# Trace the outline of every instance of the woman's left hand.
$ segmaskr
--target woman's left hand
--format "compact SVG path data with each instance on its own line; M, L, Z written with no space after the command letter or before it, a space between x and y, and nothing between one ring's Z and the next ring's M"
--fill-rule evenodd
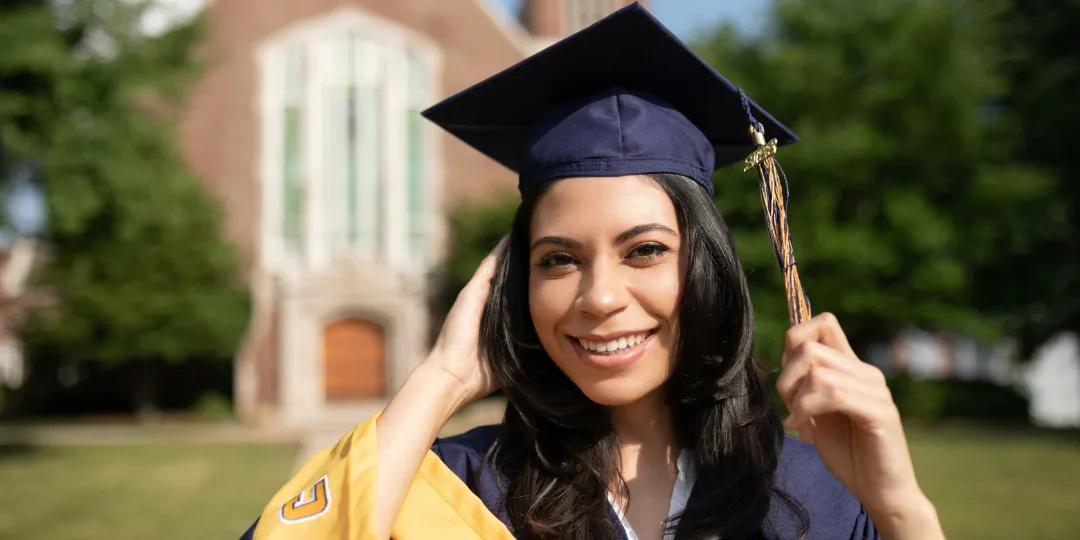
M879 526L887 528L890 522L909 533L929 526L940 534L940 526L929 502L918 485L899 414L882 372L877 368L860 360L853 351L835 316L826 312L790 329L786 336L782 362L783 370L776 385L790 412L786 425L798 431L804 441L813 443L826 466L859 500ZM931 538L931 536L910 536L914 538Z

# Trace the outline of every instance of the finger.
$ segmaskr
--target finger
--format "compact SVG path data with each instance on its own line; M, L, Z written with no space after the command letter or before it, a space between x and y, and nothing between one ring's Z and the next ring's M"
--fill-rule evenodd
M846 372L865 380L870 383L885 386L887 382L883 372L877 367L841 353L837 350L815 341L806 341L791 350L785 351L782 363L783 367L776 386L780 395L786 399L793 395L793 389L812 365L820 365Z
M472 279L473 282L478 282L487 285L493 278L497 267L497 263L499 259L505 251L508 241L508 236L504 236L495 247L482 261Z
M857 358L851 346L836 317L830 313L822 313L805 322L790 328L785 337L785 350L792 349L807 341L817 341L853 358Z
M864 426L870 426L881 423L896 415L895 407L880 388L848 373L828 368L814 368L806 376L788 405L790 414L785 423L790 427L797 428L805 425L816 416L835 413L846 416L857 424Z
M823 344L813 341L805 341L793 350L785 353L787 359L784 363L785 366L777 380L776 387L779 394L787 404L794 397L800 383L812 368L819 367L834 369L855 374L855 366L841 353Z
M799 439L806 443L814 444L814 439L815 431L817 427L817 423L815 419L811 418L807 421L798 425L788 425L791 421L790 417L784 424L790 429L796 431Z
M489 254L489 255L493 255L497 258L501 256L505 251L509 242L509 234L503 236Z

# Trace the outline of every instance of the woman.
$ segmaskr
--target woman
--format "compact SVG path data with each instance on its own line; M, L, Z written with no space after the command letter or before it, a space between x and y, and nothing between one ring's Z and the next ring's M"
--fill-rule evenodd
M856 358L835 318L825 314L794 326L787 334L778 389L792 414L785 422L807 441L787 440L752 358L753 316L744 276L726 227L712 205L712 170L748 154L738 93L636 4L428 111L425 115L474 147L518 172L523 200L509 237L483 263L458 298L431 353L380 414L313 459L276 495L246 537L256 539L548 538L654 540L673 538L931 539L944 537L933 508L916 482L897 411L880 372ZM500 387L509 400L503 423L439 441L436 437L451 414ZM795 136L747 100L744 109L787 143Z

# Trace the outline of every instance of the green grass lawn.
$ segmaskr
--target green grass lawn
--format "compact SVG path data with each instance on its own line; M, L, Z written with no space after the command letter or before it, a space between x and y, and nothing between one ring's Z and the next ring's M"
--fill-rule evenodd
M0 539L10 540L153 540L236 539L251 525L275 491L287 480L296 450L293 446L254 445L135 445L109 446L22 448L0 447L0 523Z
M0 450L0 539L51 540L145 539L150 540L234 539L247 528L273 493L288 477L295 449L287 446L225 445L136 445L109 447L55 447ZM1031 538L1073 540L1080 538L1080 438L1021 433L988 433L911 429L909 435L921 483L936 504L951 539L1012 540Z
M909 429L909 440L920 484L934 502L950 540L1080 539L1080 437L1032 432L923 431Z

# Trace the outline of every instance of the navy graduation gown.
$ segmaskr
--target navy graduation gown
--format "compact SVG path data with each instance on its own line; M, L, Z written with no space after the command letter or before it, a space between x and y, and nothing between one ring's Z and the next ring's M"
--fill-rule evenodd
M828 471L813 446L789 437L785 442L776 476L776 485L801 503L809 516L809 531L804 540L872 540L880 538L867 513L849 490ZM484 503L512 531L508 517L499 505L502 495L495 468L482 466L484 456L497 438L500 427L494 425L475 428L462 434L436 441L431 449ZM783 510L775 510L770 514L767 530L782 540L795 539L798 531L794 516ZM619 527L619 540L626 540L625 535ZM775 504L774 508L787 508L781 504Z
M242 540L350 539L359 540L374 538L374 513L378 498L374 490L377 467L374 417L353 429L334 446L311 458L275 496L265 508L260 519L242 536ZM437 440L421 465L394 528L394 538L414 540L431 538L434 534L447 539L481 538L510 540L513 531L501 506L502 493L495 468L484 465L483 458L497 438L500 426L484 426L456 436ZM865 511L851 493L827 471L813 447L790 438L785 444L776 477L776 485L798 501L809 515L809 531L805 540L867 540L880 538ZM766 525L769 536L782 540L795 539L798 532L794 515L786 504L775 504ZM620 526L618 540L627 540ZM613 510L610 519L618 521Z

